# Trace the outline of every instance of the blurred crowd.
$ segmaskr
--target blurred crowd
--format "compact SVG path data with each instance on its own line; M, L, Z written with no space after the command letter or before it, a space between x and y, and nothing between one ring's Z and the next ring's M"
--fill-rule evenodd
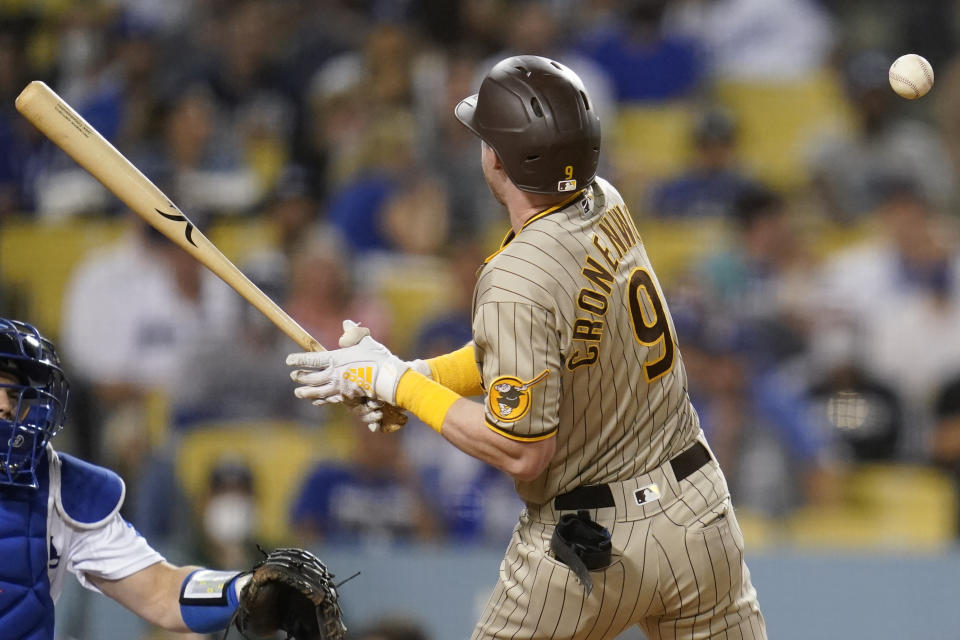
M960 483L960 255L957 190L960 167L960 63L955 3L939 0L323 0L22 0L0 4L0 316L30 320L56 339L73 380L73 419L59 444L122 472L129 485L127 516L152 539L197 546L226 566L235 566L265 527L279 539L348 541L379 545L418 541L505 545L520 507L505 476L456 451L416 423L391 438L368 433L345 414L295 401L283 358L295 346L193 259L147 227L14 111L14 98L31 79L49 83L213 238L223 238L241 269L323 344L335 345L344 316L360 321L403 357L427 357L457 348L470 339L470 296L476 271L508 226L482 179L478 142L452 116L453 104L473 91L492 62L517 52L555 57L580 74L603 117L603 175L622 189L667 293L701 423L728 476L737 508L772 522L841 503L853 473L870 465L910 465ZM932 95L917 102L902 101L887 86L887 68L894 58L912 50L930 59L938 77ZM81 255L47 239L77 242L104 225L116 232ZM66 273L50 297L37 290L47 268ZM267 443L288 432L289 447L264 460ZM201 442L203 455L192 457L183 449ZM284 476L284 492L268 489Z

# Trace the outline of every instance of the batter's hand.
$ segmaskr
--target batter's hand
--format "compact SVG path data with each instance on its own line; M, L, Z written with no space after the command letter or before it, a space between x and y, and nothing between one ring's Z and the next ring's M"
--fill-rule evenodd
M297 368L291 373L291 378L302 386L296 388L294 394L298 397L311 400L315 405L338 403L363 396L393 404L396 398L396 389L400 378L411 366L396 357L385 347L373 339L351 320L344 320L343 325L344 333L350 336L345 343L359 336L359 340L352 346L331 351L298 353L290 354L286 361L287 365Z
M397 430L396 426L392 429L385 428L382 422L384 402L378 400L365 397L356 400L347 400L345 403L350 409L372 432ZM348 327L344 322L345 330L339 341L339 346L343 349L358 344L363 338L371 335L368 328L353 323ZM431 371L429 365L425 360L418 359L406 362L413 369L426 376L431 378Z
M382 420L383 414L382 409L383 405L381 401L365 397L357 399L347 399L344 403L373 432L383 430ZM346 348L358 344L362 338L370 336L369 329L353 322L348 326L344 322L344 332L339 340L339 347Z

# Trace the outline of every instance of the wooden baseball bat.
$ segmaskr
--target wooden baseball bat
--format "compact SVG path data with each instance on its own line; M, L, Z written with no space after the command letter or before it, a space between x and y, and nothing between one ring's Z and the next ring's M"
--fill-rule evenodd
M321 351L325 348L248 278L211 242L192 223L169 198L55 92L42 81L31 81L16 99L16 109L39 130L148 223L189 253L228 284L305 351ZM392 405L386 405L383 420L384 430L394 430L406 423L406 415Z

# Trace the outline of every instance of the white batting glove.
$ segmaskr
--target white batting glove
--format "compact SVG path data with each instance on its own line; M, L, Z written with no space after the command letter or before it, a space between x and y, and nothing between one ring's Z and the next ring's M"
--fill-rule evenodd
M371 432L382 431L383 402L367 397L360 397L359 399L347 400L345 403L350 409L368 428ZM349 327L345 321L344 326L344 332L339 340L339 347L346 348L358 344L362 338L370 336L370 330L353 322Z
M350 409L372 432L383 431L390 432L398 429L395 427L386 429L382 423L384 402L378 400L364 397L358 400L344 402ZM412 361L405 361L411 368L431 378L431 373L426 361L420 359Z
M295 395L300 398L309 399L316 405L339 403L362 396L394 404L396 399L396 389L400 378L411 366L395 356L384 346L371 338L366 330L350 320L343 321L344 334L341 343L349 343L359 336L359 340L351 346L332 351L297 353L287 355L286 364L295 368L290 377L301 386L295 389Z
M371 335L369 329L349 320L343 321L344 332L339 339L339 347L345 348L357 345L363 338ZM422 359L417 359L410 361L404 361L406 365L425 376L432 379L432 373L429 365L427 361Z
M372 432L387 431L382 423L384 403L380 400L364 397L357 399L346 399L344 403L368 428ZM368 328L352 323L348 328L344 322L345 330L339 341L339 347L346 348L358 344L363 337L371 336ZM424 360L419 359L406 362L410 367L428 377L432 376L429 364Z

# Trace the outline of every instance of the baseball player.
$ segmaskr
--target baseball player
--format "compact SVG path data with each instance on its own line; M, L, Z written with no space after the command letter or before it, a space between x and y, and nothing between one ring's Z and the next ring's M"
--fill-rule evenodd
M687 379L669 311L638 232L616 188L597 176L601 124L578 76L558 62L535 56L518 56L499 61L485 77L479 91L456 106L455 116L481 139L483 172L490 189L508 212L512 229L497 252L487 259L477 280L473 305L473 342L458 351L426 361L402 362L355 324L347 320L339 351L289 355L297 395L320 404L365 396L410 410L458 448L511 474L525 505L501 566L499 580L472 638L607 640L638 624L649 638L766 638L765 625L744 559L744 545L723 475L708 447L687 393ZM381 416L375 402L361 405L360 414L376 428ZM463 397L482 394L481 404Z
M54 605L59 596L66 572L73 573L84 587L106 594L149 622L172 631L208 633L227 628L239 605L243 620L259 624L254 609L275 616L276 603L250 603L242 588L259 574L234 571L214 571L193 566L179 567L168 563L118 513L126 493L122 479L111 471L54 450L49 442L64 423L69 387L53 345L28 323L0 318L0 559L0 637L9 640L52 640L54 636ZM277 629L278 617L266 629Z

